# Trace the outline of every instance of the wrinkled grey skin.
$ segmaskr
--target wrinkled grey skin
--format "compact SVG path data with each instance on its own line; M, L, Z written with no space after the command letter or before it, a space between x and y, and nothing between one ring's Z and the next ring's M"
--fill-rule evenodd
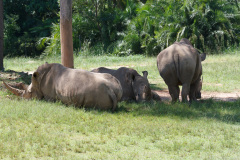
M201 98L202 80L201 82L202 68L201 61L203 61L207 58L205 53L199 54L198 52L192 45L188 39L183 39L179 42L176 42L167 48L160 52L157 58L157 64L160 75L164 80L168 87L173 102L179 100L180 89L178 85L182 85L182 101L186 103L188 95L190 102L197 99Z
M28 99L31 98L43 99L53 101L59 100L65 104L70 105L74 105L78 107L95 108L106 110L110 109L114 111L117 107L117 102L121 100L122 94L122 90L120 82L116 78L109 74L105 74L95 73L79 69L73 69L64 67L63 65L54 63L52 64L44 63L46 64L42 65L33 73L31 82L32 82L29 86L24 84L19 84L19 89L14 88L11 86L4 83L7 88L16 95L21 96Z
M120 82L123 90L123 95L121 99L121 101L129 101L134 100L138 102L143 101L148 101L153 99L154 98L156 100L161 100L161 99L157 94L157 93L151 91L149 83L147 77L148 73L147 71L143 71L143 76L139 75L136 70L130 68L122 67L116 70L109 69L104 67L100 67L91 71L92 72L104 73L108 73L112 75L117 78Z

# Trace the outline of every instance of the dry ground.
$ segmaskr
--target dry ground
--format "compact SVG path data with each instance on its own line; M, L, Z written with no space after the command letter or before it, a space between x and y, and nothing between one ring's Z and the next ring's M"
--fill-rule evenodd
M240 92L225 93L219 92L212 92L202 91L202 99L211 99L219 101L235 101L239 99L240 97ZM161 97L163 101L171 101L171 98L169 94L168 90L156 90L154 91L158 93L157 94Z

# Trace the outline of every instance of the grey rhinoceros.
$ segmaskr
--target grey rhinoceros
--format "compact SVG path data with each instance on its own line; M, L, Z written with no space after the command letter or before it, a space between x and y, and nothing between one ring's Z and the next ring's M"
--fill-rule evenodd
M39 66L37 70L33 73L31 83L29 86L24 84L20 85L19 89L13 87L5 83L6 88L16 95L21 96L28 99L31 98L43 99L53 101L58 100L68 105L74 105L78 107L95 108L106 110L110 109L114 111L117 107L117 104L120 100L122 96L122 90L120 82L116 78L109 74L105 74L95 73L79 69L75 69L67 68L60 64L53 63L51 64L46 63L40 66Z
M161 98L158 95L158 94L152 91L151 92L150 85L147 78L148 74L148 72L147 71L143 71L143 76L142 76L135 70L131 68L123 67L120 68L116 70L110 69L103 67L99 67L101 68L94 69L90 72L107 73L109 73L110 74L117 78L120 82L123 90L123 94L121 100L122 101L127 101L134 100L138 102L142 101L146 101L154 99L155 100L159 100L160 102Z
M202 71L202 66L201 61L203 61L207 58L205 53L200 54L192 45L189 40L184 38L180 42L176 42L159 53L157 57L157 65L159 72L161 76L164 80L168 87L173 102L179 100L179 96L180 90L179 85L182 85L182 90L181 94L183 103L187 101L187 97L189 94L189 99L190 101L199 99L201 96L202 83L201 79Z

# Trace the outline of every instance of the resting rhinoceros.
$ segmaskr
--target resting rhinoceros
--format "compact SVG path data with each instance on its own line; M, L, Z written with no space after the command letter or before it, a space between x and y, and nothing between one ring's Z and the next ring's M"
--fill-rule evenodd
M161 100L161 99L156 92L151 91L149 83L147 78L148 74L148 72L147 71L143 71L143 76L139 75L137 71L131 68L122 67L116 70L109 69L104 67L100 67L91 71L92 72L104 73L108 73L112 75L117 78L120 82L123 90L123 95L121 99L122 101L126 101L135 100L138 102L148 100L154 99L157 100Z
M52 101L59 100L65 104L70 105L74 105L78 107L82 106L88 108L96 108L105 110L110 109L114 111L117 107L117 102L121 100L122 94L122 90L120 82L116 78L109 74L105 74L95 73L79 69L75 69L67 68L60 64L53 63L51 64L46 63L42 65L33 73L31 82L32 82L29 86L22 84L21 89L17 89L5 83L4 84L10 91L16 95L21 96L28 99L31 98L43 99Z
M159 72L161 76L164 80L168 87L171 96L173 101L177 101L179 98L180 88L179 90L179 85L182 85L182 101L185 102L187 101L187 97L189 94L189 100L191 101L201 97L201 93L202 83L201 79L202 71L202 66L201 61L203 61L207 58L205 53L199 54L197 50L193 47L189 40L184 38L180 42L176 42L167 48L160 52L157 58L157 65Z

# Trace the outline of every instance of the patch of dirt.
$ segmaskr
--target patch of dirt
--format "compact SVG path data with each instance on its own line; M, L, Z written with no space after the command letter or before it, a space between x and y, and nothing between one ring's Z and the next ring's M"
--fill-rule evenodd
M240 92L225 93L221 92L209 92L205 91L207 92L202 92L202 98L200 98L204 100L208 99L212 99L218 101L235 101L239 99L240 99ZM161 97L162 101L171 101L171 97L168 91L169 90L153 90ZM181 99L181 97L178 98Z

